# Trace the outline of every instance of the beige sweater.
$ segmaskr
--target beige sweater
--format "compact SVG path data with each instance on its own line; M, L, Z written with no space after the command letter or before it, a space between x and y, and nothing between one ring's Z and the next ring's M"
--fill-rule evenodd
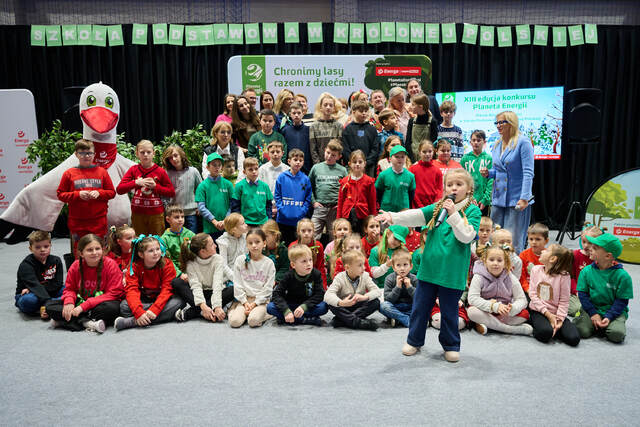
M325 293L324 300L328 305L337 306L340 300L354 294L354 290L351 279L348 276L346 271L344 271L339 273L335 276L331 285ZM364 272L360 278L358 285L356 289L356 293L367 296L370 301L381 296L381 290L372 279L367 272Z

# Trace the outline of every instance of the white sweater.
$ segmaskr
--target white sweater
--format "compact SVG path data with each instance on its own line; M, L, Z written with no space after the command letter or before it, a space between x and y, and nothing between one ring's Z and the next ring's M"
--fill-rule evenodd
M246 240L246 233L239 238L237 238L226 232L215 241L218 247L218 252L222 258L225 275L225 279L229 280L233 280L233 272L232 267L235 261L239 256L247 253Z
M233 268L234 298L243 304L247 302L247 297L255 297L255 304L265 304L270 301L275 281L275 266L272 260L264 255L259 261L251 260L245 264L246 254L241 254L235 261Z
M189 283L194 299L195 304L199 305L207 301L204 298L203 290L212 290L211 303L212 308L221 307L224 271L223 267L224 263L222 257L216 254L207 259L203 259L199 257L187 264L186 271L189 278Z
M275 168L271 162L268 162L259 167L259 172L258 179L268 184L272 194L273 195L275 191L275 186L276 180L280 174L286 171L290 170L290 168L287 164L283 163L276 167Z

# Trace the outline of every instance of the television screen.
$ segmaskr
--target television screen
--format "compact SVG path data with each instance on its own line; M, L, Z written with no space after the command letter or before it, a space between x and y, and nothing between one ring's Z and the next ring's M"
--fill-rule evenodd
M503 111L510 110L516 113L519 119L519 128L521 133L531 140L534 147L535 159L561 159L561 143L563 108L564 86L555 87L512 89L484 91L452 92L436 93L436 99L441 106L444 101L453 101L456 106L456 113L452 123L462 128L465 152L472 151L469 142L473 130L484 130L487 136L486 151L490 151L495 143L500 137L494 124L496 115Z

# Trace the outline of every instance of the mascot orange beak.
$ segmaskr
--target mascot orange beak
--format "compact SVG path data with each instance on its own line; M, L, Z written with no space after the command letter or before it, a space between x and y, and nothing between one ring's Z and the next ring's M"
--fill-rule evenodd
M84 123L88 125L94 131L101 134L108 132L115 127L118 121L118 114L104 107L94 107L83 111L82 111L80 115Z

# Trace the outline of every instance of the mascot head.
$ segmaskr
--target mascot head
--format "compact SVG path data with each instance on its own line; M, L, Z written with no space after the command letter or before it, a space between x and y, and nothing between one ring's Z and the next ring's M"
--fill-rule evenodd
M87 86L82 93L79 102L79 110L81 118L83 122L83 138L88 140L106 143L116 143L116 127L119 120L120 107L118 97L114 90L101 82Z

